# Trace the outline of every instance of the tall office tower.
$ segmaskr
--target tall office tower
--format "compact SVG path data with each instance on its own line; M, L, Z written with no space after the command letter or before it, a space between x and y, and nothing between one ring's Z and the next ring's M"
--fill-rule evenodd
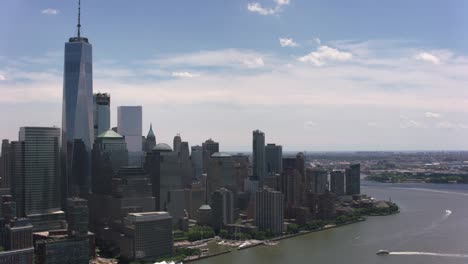
M174 152L178 153L179 152L181 151L181 146L182 140L180 134L178 134L174 137L173 142L173 148Z
M147 152L145 158L144 166L144 170L150 175L150 179L152 184L152 195L155 199L154 211L161 211L160 202L161 198L160 193L161 195L161 167L160 169L161 161L161 152L170 152L173 150L166 144L162 144L160 143L155 146L151 152Z
M109 209L110 211L109 215L113 221L121 221L129 212L149 212L153 210L155 201L152 195L152 188L149 176L141 167L122 167L112 181L112 196Z
M171 149L167 144L163 144L159 143L156 147L161 157L160 162L160 173L159 177L160 181L160 208L165 211L167 211L167 207L169 200L169 196L168 198L169 191L173 190L184 189L184 179L186 178L185 174L187 173L191 174L191 171L187 171L187 163L191 162L187 160L183 161L180 157L179 154L173 151L167 151Z
M318 195L310 190L309 190L307 191L306 192L306 204L304 204L308 207L312 218L315 219L317 215L317 211Z
M234 193L238 192L235 163L232 156L230 154L217 152L211 156L209 168L207 176L207 190L208 198L215 191L221 188L226 188L230 190Z
M129 154L129 164L132 165L137 166L141 165L142 149L142 106L119 106L118 109L118 133L123 136L124 136L127 143L127 147Z
M350 165L350 167L345 170L346 186L346 193L347 195L351 195L360 194L360 164L352 164L354 165Z
M255 216L254 221L259 231L265 231L269 230L275 234L279 235L283 233L284 218L283 199L283 195L281 192L277 191L267 188L260 189L256 191L255 207Z
M211 201L212 215L211 213L212 219L211 224L215 232L219 232L225 225L232 224L234 221L234 197L233 192L225 188L220 188L211 194Z
M100 134L110 129L110 95L106 93L95 93L93 97L94 107L94 136L95 140Z
M120 250L122 256L128 259L133 260L137 259L152 260L162 257L172 256L173 251L172 221L170 215L166 212L147 212L145 213L130 213L124 220L124 225L125 227Z
M209 161L212 154L219 152L219 143L214 141L211 138L202 143L203 155L203 172L206 173L208 172Z
M62 192L62 208L66 207L66 197L78 195L86 197L90 190L91 168L91 156L90 154L94 138L93 119L93 89L92 66L92 47L87 38L81 36L80 11L78 13L77 36L69 38L69 42L65 43L64 70L63 95L62 114L62 146L63 168L61 188Z
M301 179L302 177L299 171L296 167L297 163L296 158L283 158L283 173L281 174L279 186L280 191L282 191L284 195L285 203L286 207L289 208L300 206L302 201L302 194L301 192L303 188Z
M188 142L183 141L185 142L181 142L180 146L179 157L182 163L183 169L184 170L183 175L183 188L189 188L192 184L192 163L190 159L190 148Z
M336 208L335 204L336 200L336 195L327 191L327 192L318 195L318 218L324 220L334 220L336 215Z
M193 179L198 181L200 180L203 173L203 150L201 146L197 145L198 146L192 146L191 149L191 158L193 173Z
M345 181L344 172L340 170L333 170L330 174L330 186L331 192L336 194L337 196L341 196L345 195Z
M266 173L271 174L279 174L283 171L282 164L282 146L273 144L267 144L265 147L265 153L266 169Z
M308 168L306 171L306 184L305 189L307 190L311 190L315 193L318 194L325 193L325 192L328 188L327 189L328 177L328 172L325 170L321 168L316 167L314 168Z
M76 197L72 198L67 198L67 212L68 234L69 237L80 238L86 238L88 234L89 217L88 202L89 201Z
M190 189L173 189L168 191L166 211L172 216L173 225L182 226L181 224L186 216L188 221L188 212L190 211L191 197Z
M156 138L152 128L152 124L150 124L150 128L145 141L144 148L145 152L151 152L156 145Z
M111 193L112 187L112 179L121 167L128 165L128 153L125 138L112 130L108 130L105 132L100 134L96 139L93 146L92 155L92 194L102 194L106 195Z
M235 164L236 174L235 179L236 177L237 184L237 188L238 192L242 192L245 191L245 182L248 181L248 178L250 174L250 161L248 156L238 153L240 154L237 154L232 156Z
M303 153L302 152L298 152L296 156L296 168L302 176L302 180L304 183L305 179L305 174L306 176L305 169L305 157Z
M32 223L34 227L34 231L41 231L59 229L63 226L64 212L60 210L59 179L60 164L59 163L59 151L60 129L51 127L21 127L19 133L19 142L12 142L12 174L14 181L14 196L17 203L18 213L19 217L27 217Z
M255 130L254 132L253 130L253 178L259 182L259 187L262 188L263 186L264 177L265 173L265 134L259 130Z
M11 169L10 171L11 162L10 145L9 140L6 139L2 140L1 152L0 163L0 188L10 188L10 179Z

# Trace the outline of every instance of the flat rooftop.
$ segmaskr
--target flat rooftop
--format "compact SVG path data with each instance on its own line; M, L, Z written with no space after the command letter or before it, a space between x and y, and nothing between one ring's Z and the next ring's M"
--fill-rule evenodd
M166 219L170 219L172 218L168 212L160 211L156 212L148 212L130 213L128 214L127 219L134 222L140 222L158 220Z

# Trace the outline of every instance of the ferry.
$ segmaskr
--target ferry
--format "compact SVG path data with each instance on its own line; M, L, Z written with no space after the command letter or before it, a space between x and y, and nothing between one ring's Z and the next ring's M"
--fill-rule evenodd
M380 255L388 255L390 252L387 250L380 250L375 254Z

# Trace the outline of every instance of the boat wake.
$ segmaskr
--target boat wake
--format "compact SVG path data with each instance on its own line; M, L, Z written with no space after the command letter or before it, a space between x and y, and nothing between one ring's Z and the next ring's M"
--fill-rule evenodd
M401 255L426 256L446 257L461 258L468 258L468 255L464 254L451 254L443 253L425 252L390 252L389 255Z
M468 193L464 192L450 191L438 190L425 188L411 187L389 187L393 189L403 190L407 190L420 191L437 193L442 194L450 194L457 195L468 196Z

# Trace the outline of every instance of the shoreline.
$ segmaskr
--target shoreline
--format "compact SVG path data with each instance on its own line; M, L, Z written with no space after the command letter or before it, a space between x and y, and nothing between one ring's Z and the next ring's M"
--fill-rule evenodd
M324 227L319 229L306 231L300 231L299 233L286 235L269 239L271 241L278 241L305 235L330 229L338 228L339 227L353 224L366 221L366 218L362 218L357 220L341 224L335 224ZM225 254L230 253L236 250L236 249L231 249L233 250L228 250L199 257L192 259L188 259L183 261L182 263L192 262L196 262L196 261ZM265 246L262 240L260 243L257 243L250 245L244 247L239 249L238 247L237 250L243 250L263 245L264 246ZM374 216L387 216L392 214L387 214L389 215L371 215Z

